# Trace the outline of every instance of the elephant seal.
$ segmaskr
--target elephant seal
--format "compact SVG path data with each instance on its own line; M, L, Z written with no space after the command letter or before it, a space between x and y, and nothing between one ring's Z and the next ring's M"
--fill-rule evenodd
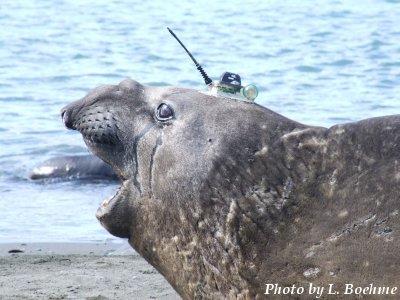
M117 180L117 177L110 166L96 156L90 155L78 155L74 156L65 156L52 158L47 160L35 167L29 175L29 178L33 180L54 178L94 179L102 179Z
M327 288L332 283L339 297L344 296L346 284L363 287L372 284L391 288L400 282L399 254L400 238L399 192L400 170L400 116L376 118L329 128L307 126L286 118L260 105L211 96L191 89L146 87L135 81L128 79L119 84L100 87L61 110L66 127L79 131L92 152L111 165L122 181L120 191L102 203L97 212L97 218L112 235L129 239L130 245L161 273L184 299L210 298L264 298L273 293L266 288L270 284L308 287L309 283Z

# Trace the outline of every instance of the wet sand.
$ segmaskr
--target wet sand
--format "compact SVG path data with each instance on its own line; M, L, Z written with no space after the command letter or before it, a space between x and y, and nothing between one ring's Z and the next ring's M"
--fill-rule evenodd
M0 299L121 299L180 299L177 294L161 275L132 249L126 244L100 243L83 244L79 243L36 243L32 244L0 244Z

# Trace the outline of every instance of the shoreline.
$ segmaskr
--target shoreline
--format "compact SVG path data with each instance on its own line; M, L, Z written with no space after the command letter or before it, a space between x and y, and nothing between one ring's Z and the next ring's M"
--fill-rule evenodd
M121 299L180 299L178 295L163 277L125 242L123 243L102 242L84 243L0 243L0 299L86 299L90 300ZM9 253L10 250L19 251L24 252Z
M14 254L37 255L75 255L113 255L133 255L137 254L133 248L129 245L127 241L121 240L124 242L114 242L110 241L96 242L35 242L19 243L15 242L5 243L0 243L0 257ZM17 253L9 253L10 250L17 250Z

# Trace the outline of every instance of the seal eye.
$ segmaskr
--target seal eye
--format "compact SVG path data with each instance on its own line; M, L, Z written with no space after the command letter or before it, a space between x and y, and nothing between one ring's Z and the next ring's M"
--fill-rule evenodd
M156 116L158 120L162 121L166 121L172 119L174 115L174 112L172 108L168 105L164 103L163 103L159 105L156 112Z

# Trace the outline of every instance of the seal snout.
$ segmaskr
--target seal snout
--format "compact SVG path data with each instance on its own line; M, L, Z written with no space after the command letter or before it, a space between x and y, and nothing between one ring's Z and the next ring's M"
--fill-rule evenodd
M112 110L99 104L85 105L85 102L81 102L77 103L72 103L61 109L61 115L62 121L66 128L79 131L83 136L86 141L103 144L114 145L118 142L118 130L117 119Z

